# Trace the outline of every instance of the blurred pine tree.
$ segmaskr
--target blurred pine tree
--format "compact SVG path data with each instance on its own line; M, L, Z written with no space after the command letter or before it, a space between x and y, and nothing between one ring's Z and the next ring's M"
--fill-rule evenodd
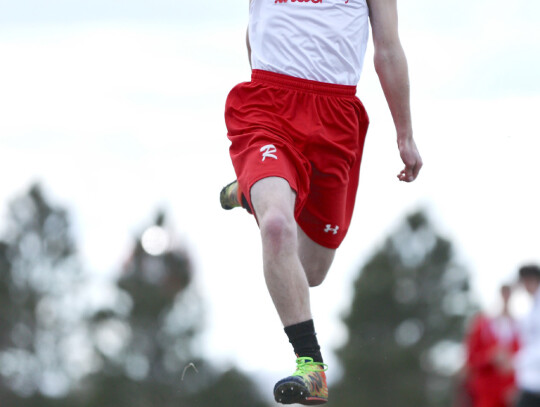
M19 397L63 397L78 378L72 368L78 364L77 356L71 352L75 343L84 333L84 325L80 319L81 304L79 294L83 288L80 267L78 263L66 212L63 208L52 206L47 202L39 185L33 185L26 194L16 199L9 205L6 229L0 249L0 380L0 392L3 401Z
M445 407L451 405L452 376L460 366L462 338L467 320L476 309L471 296L468 271L456 261L451 242L439 235L424 212L419 211L409 216L386 240L384 244L367 262L360 272L354 286L354 297L349 313L344 319L348 332L348 340L337 352L343 367L343 379L331 389L331 405L338 407L391 407L397 405L405 407Z

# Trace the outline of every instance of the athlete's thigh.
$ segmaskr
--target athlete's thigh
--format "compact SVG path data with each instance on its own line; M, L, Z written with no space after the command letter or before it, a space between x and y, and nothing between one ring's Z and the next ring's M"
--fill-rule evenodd
M289 221L294 221L294 213L296 197L296 193L291 187L288 181L283 178L273 176L264 178L254 183L250 191L251 202L254 208L255 214L258 219L262 217L270 210L278 211L287 217Z

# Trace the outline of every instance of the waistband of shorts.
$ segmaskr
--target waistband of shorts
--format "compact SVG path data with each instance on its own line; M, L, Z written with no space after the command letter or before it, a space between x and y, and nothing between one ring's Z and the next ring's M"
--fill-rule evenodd
M312 93L324 96L349 97L354 97L356 94L356 86L342 85L315 81L301 78L293 77L288 75L261 70L253 69L251 78L252 82L260 83L282 88Z

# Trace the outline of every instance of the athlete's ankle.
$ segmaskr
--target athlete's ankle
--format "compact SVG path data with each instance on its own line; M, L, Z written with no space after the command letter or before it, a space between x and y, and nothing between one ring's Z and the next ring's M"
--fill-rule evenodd
M323 359L317 339L313 320L311 319L306 321L285 327L284 330L287 335L297 357L307 357L312 358L314 362L323 363Z

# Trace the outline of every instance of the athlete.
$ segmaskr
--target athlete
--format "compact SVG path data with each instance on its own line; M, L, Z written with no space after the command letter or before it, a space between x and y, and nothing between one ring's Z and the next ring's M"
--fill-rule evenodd
M396 127L398 150L405 166L398 176L401 181L410 182L415 180L422 166L422 161L414 141L411 120L407 61L398 34L397 0L251 0L247 43L252 70L251 81L237 85L227 97L225 117L230 142L230 155L238 179L222 189L220 196L221 204L226 209L242 206L256 217L262 240L264 277L271 297L297 358L295 374L278 381L274 388L274 397L278 403L313 405L327 403L328 395L324 364L311 315L309 289L323 282L339 246L347 232L353 211L364 143L369 121L363 105L355 95L362 68L371 25L375 51L374 63Z

